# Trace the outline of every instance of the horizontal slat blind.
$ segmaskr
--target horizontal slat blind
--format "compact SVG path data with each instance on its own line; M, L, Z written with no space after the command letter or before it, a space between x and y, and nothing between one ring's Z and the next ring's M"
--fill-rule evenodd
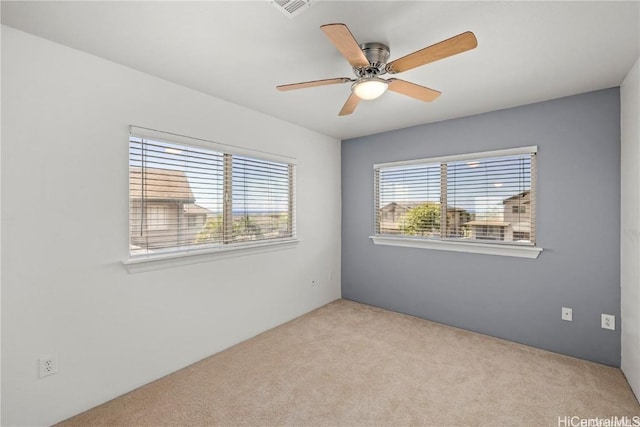
M439 203L440 199L440 164L426 164L394 168L394 167L379 169L378 201L380 209L379 220L379 234L399 234L423 236L438 236L440 225Z
M293 233L292 229L295 225L289 215L291 180L289 165L280 163L238 156L232 156L232 208L234 221L232 241L243 241L259 239L263 240L284 237L290 237Z
M483 158L480 153L474 159L465 154L458 161L453 155L436 163L424 163L404 162L399 167L389 164L375 169L376 235L399 235L452 240L492 242L519 244L535 244L535 150L527 150L521 153L505 155L489 155Z
M204 148L201 144L193 146L180 143L130 136L129 143L130 253L131 258L160 256L168 253L201 250L239 242L247 244L261 240L294 236L293 187L293 166L289 164L230 154Z

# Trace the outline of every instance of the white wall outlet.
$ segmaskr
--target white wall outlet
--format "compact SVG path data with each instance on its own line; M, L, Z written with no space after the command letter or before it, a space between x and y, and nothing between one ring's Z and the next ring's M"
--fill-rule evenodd
M604 329L615 330L615 316L613 315L605 314L601 314L601 327Z
M562 320L568 321L572 321L572 308L562 307Z
M58 362L57 353L52 353L54 354L41 355L39 359L39 377L41 378L57 373L58 369Z

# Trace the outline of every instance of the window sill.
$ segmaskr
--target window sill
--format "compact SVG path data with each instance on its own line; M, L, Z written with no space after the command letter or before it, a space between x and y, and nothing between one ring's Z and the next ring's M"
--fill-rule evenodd
M538 247L521 245L493 244L477 243L454 241L431 240L419 238L383 236L370 236L374 243L378 245L384 245L426 249L430 249L461 252L487 254L492 255L516 257L529 258L536 259L543 249Z
M205 262L257 253L261 253L287 249L297 244L299 239L279 239L281 240L248 244L239 244L220 246L213 248L204 249L159 255L133 257L121 263L127 268L129 273L136 273Z

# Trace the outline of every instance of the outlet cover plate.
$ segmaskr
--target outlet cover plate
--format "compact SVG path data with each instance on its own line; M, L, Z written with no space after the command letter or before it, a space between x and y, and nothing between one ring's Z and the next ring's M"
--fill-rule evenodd
M572 308L562 307L562 320L568 321L572 321Z
M53 354L41 355L39 359L39 377L42 378L57 373L58 369L58 360L57 353L51 353Z
M604 329L615 330L615 317L614 315L604 314L605 313L601 314L601 327Z

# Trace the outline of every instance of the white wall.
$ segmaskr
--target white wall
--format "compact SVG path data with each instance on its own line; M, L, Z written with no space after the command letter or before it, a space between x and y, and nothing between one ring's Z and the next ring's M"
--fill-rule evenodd
M0 227L0 330L1 332L2 326L1 293L2 286L1 251L2 244L1 229L3 227ZM2 147L1 140L2 142L1 134L1 130L0 131L0 189L2 188L1 175L2 168L1 167L1 157ZM1 347L1 339L0 342L0 367L2 366ZM1 223L1 210L1 189L0 192L0 225ZM2 409L0 403L0 424L1 426L2 414ZM0 370L0 385L2 382L1 368ZM0 31L0 44L1 46L2 33ZM1 116L1 107L2 103L0 101L0 118ZM0 54L0 71L2 59ZM0 86L0 100L1 98L1 84ZM1 389L0 391L0 402L1 400ZM0 129L1 129L1 119L0 121ZM1 77L1 70L0 72L0 79Z
M2 26L2 425L40 425L54 423L201 359L340 297L340 145L339 141L89 55ZM128 128L129 123L298 158L298 229L301 242L293 248L129 275L121 263L128 255ZM40 380L37 374L37 356L54 352L59 354L59 373Z
M621 245L621 367L637 397L640 398L640 123L640 68L638 59L621 86Z

